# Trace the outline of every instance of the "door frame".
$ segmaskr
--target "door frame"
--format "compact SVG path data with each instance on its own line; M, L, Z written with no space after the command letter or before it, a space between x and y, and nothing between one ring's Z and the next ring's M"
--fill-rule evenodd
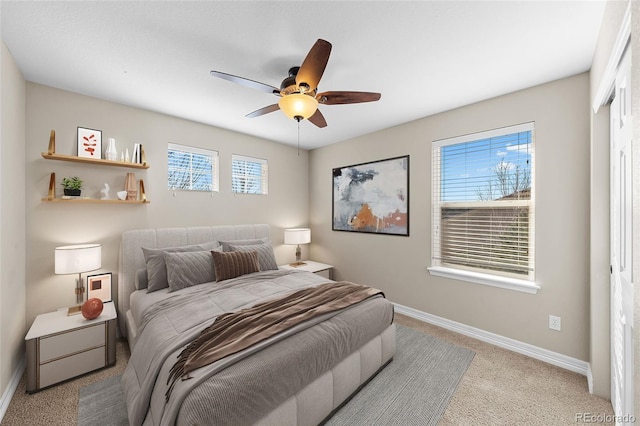
M610 55L604 72L593 100L592 109L594 114L598 113L600 107L607 105L613 90L618 66L623 56L625 49L631 38L631 3L628 3L625 13Z
M631 2L626 5L624 14L619 26L615 41L611 48L606 66L599 81L591 105L593 116L597 115L601 107L608 105L614 90L617 70L626 48L631 38ZM592 269L596 265L600 267L605 267L603 256L607 259L606 266L609 270L610 260L610 252L609 247L605 247L606 253L602 252L602 246L591 246L591 260L592 264L591 275L591 290L593 298L594 290L600 297L605 296L599 288L602 284L607 286L607 296L610 292L610 275L607 269L606 274L606 284L604 284L604 271ZM593 339L594 321L603 321L605 308L607 313L606 320L609 324L611 318L610 309L610 302L606 300L606 307L601 304L595 307L591 305L591 339ZM607 221L606 234L610 236L609 214L610 208L607 208L607 217L599 216L591 220L592 234L595 227L601 227L605 220ZM609 205L610 201L610 186L607 185L606 202L602 192L596 192L596 199ZM590 363L587 377L589 392L593 393L594 388L592 368ZM598 170L598 176L602 176L604 164L595 165L592 158L591 173ZM607 143L606 149L607 155L606 166L608 179L610 172L610 161L608 157L611 143ZM599 333L598 344L605 344L605 338L611 347L611 336L606 337ZM602 364L598 363L598 377L603 378ZM611 361L609 360L606 367L611 380ZM599 394L605 397L603 385L599 385ZM607 111L606 116L607 123L611 119ZM594 188L592 184L591 195L594 198ZM607 387L610 393L612 379ZM603 154L602 149L598 148L599 153ZM610 324L607 328L607 334L609 334ZM592 309L596 309L595 316ZM610 141L610 132L607 140ZM593 358L590 362L594 362Z

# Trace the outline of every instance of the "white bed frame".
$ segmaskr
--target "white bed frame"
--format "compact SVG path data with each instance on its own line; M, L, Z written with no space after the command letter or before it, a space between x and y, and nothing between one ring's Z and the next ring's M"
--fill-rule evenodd
M258 423L264 425L317 425L338 408L354 393L390 361L395 353L395 327L392 323L386 330L361 347L297 394L276 408ZM197 244L217 240L227 240L265 238L270 238L270 226L265 224L219 226L171 228L150 228L124 231L120 246L117 283L118 287L118 319L121 334L128 339L130 348L133 351L137 337L137 328L130 310L129 302L131 293L135 290L135 275L138 270L146 267L141 248L162 248Z

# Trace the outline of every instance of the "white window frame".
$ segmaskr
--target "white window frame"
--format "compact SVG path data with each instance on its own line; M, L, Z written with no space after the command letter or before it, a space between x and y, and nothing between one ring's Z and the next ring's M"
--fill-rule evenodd
M268 195L268 161L265 159L256 158L242 155L232 154L232 191L236 194ZM250 164L256 164L260 166L261 173L260 177L248 174L239 174L234 166L235 162L242 162ZM256 191L251 190L251 186L246 185L239 191L235 184L236 179L255 180L259 187Z
M205 149L184 145L172 143L168 143L167 152L167 156L169 155L169 151L177 151L185 153L211 157L211 165L212 167L210 171L212 186L211 190L195 189L193 187L192 176L194 171L193 164L190 164L188 172L190 177L189 187L180 187L170 186L169 177L170 164L167 164L167 169L168 189L172 191L184 191L207 192L219 192L219 155L218 151ZM210 172L203 169L201 172L208 173Z
M432 253L431 266L427 269L431 275L535 294L541 287L535 283L535 166L534 158L535 152L535 124L532 122L446 139L434 141L432 145L432 236ZM453 145L466 143L530 130L532 134L531 163L531 195L529 200L457 202L446 202L442 200L441 187L440 148ZM476 205L486 207L495 207L499 202L501 207L516 206L529 206L529 228L528 233L529 241L529 258L528 263L531 269L527 276L518 277L514 274L505 274L485 269L468 267L443 263L440 259L441 235L440 231L441 207L459 206L463 208Z

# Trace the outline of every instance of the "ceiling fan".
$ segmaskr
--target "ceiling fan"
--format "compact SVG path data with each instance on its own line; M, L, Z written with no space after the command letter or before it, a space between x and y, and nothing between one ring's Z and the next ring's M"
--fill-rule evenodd
M316 126L322 128L327 126L326 120L318 108L319 104L330 105L360 103L377 101L382 97L380 93L349 91L332 91L317 93L317 87L326 67L332 47L331 43L324 40L318 39L305 58L301 66L295 66L289 69L289 75L282 82L279 89L270 85L218 71L210 71L211 75L217 77L255 89L281 97L278 103L261 108L246 115L251 118L260 116L280 109L289 117L299 122L303 119L307 119Z

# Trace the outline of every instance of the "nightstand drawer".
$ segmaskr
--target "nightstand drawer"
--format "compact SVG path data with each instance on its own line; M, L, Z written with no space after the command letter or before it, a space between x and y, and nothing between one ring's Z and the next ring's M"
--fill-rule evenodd
M78 353L78 354L40 365L39 388L43 388L48 386L105 366L105 347L103 346L89 351Z
M116 360L116 329L117 313L113 303L105 303L102 312L98 318L91 320L87 320L81 315L67 315L67 309L60 309L56 311L38 315L29 330L25 338L26 348L26 390L29 394L57 383L94 370L115 364Z
M105 322L98 324L53 335L46 337L40 338L40 356L39 360L41 364L57 358L99 346L105 347ZM104 366L104 358L102 361Z

